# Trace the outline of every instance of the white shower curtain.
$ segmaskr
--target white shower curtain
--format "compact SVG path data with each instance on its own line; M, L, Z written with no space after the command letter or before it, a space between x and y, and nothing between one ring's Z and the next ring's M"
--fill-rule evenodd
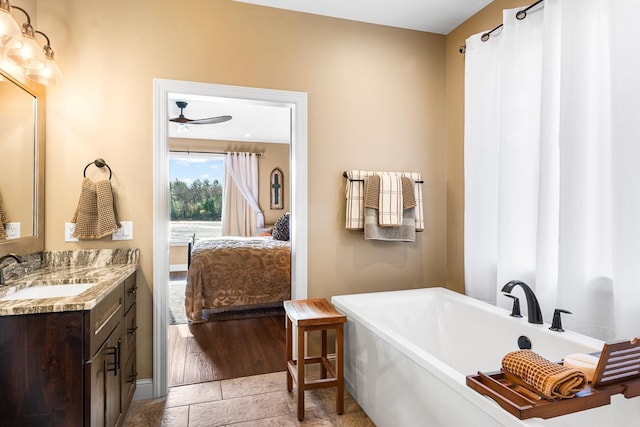
M638 140L640 121L640 83L640 54L633 44L640 34L640 2L633 0L546 0L543 7L532 8L521 22L514 17L519 9L504 11L504 27L484 43L478 34L467 39L465 94L465 287L468 295L508 308L511 304L499 291L511 279L521 279L535 289L546 321L550 321L555 307L569 309L573 314L562 318L566 327L605 340L622 339L640 335L640 144Z
M264 217L258 202L259 188L258 165L258 154L242 152L237 153L229 152L225 156L225 163L224 198L222 218L222 236L253 236L257 227L264 227Z

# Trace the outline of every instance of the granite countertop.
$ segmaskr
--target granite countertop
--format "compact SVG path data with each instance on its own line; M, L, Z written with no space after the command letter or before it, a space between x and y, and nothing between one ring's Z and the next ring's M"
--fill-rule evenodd
M82 265L76 265L66 262L50 263L42 268L32 271L18 278L7 281L5 285L0 286L0 316L42 313L88 310L94 307L131 274L137 271L137 249L130 263L116 264L108 263L77 263ZM77 284L96 283L80 294L74 296L10 300L1 301L1 299L25 288L46 285Z

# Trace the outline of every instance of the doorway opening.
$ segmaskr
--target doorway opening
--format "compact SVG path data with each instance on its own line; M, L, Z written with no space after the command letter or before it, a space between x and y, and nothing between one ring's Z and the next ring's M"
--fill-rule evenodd
M168 219L169 199L167 183L169 179L168 162L169 151L168 136L168 100L171 93L198 95L241 100L269 105L288 105L291 116L291 147L290 152L291 180L291 274L293 299L305 299L307 294L307 149L307 98L306 93L170 80L154 79L154 242L153 265L153 397L162 397L168 393L168 320L169 314L168 301L169 261L169 239L167 223Z

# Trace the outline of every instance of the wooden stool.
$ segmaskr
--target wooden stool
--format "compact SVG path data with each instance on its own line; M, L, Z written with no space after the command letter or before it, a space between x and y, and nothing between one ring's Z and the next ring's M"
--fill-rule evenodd
M344 410L343 338L343 328L347 317L338 313L329 303L326 299L315 299L284 301L284 306L286 313L286 344L287 370L287 390L292 391L294 381L298 390L297 403L297 416L301 422L304 417L304 391L318 388L337 387L336 410L338 414L342 414ZM321 357L305 357L305 332L320 330L322 335ZM327 357L327 332L330 328L336 330L336 354L335 371ZM305 364L320 363L321 371L321 379L305 381ZM297 325L297 360L294 360L294 354L292 346L292 324Z

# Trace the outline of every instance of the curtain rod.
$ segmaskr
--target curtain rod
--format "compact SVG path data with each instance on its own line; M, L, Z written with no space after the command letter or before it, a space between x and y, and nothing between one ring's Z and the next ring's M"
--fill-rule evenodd
M181 150L169 150L169 153L176 153L197 154L219 154L223 155L228 153L226 152L209 151L205 152L201 151ZM262 153L240 152L243 153L254 154L259 157L265 156L264 155L264 153L263 153Z
M516 13L516 19L521 20L525 19L529 10L535 7L545 0L537 0L536 2L521 10ZM481 40L484 42L488 41L493 33L497 31L503 27L502 23L491 30L481 35ZM464 46L460 46L459 51L463 55L466 51L466 45L462 45Z

